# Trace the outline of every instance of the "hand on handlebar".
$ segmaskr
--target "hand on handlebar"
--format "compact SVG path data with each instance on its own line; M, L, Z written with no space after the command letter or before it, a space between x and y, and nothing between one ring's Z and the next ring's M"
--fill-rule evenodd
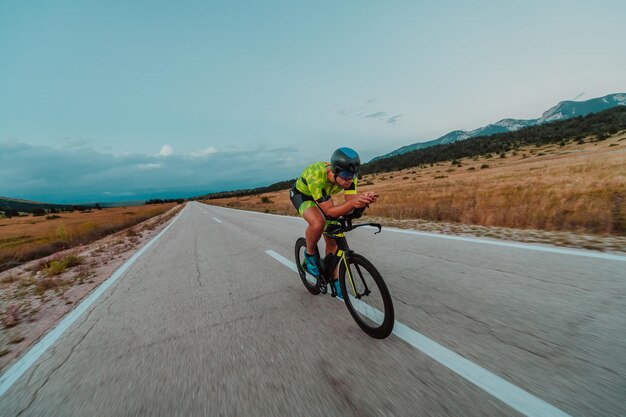
M371 197L366 193L362 193L364 194L359 194L358 197L352 200L351 201L355 209L356 208L363 208L367 206L371 201Z
M367 192L363 194L367 195L369 198L369 203L371 203L376 202L376 201L379 196L376 194L372 192Z

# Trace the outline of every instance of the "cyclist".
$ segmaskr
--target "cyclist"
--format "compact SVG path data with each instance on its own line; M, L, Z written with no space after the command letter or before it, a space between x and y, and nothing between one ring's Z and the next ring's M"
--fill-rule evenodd
M315 249L328 221L346 214L356 208L361 208L376 201L377 197L374 193L369 192L357 194L357 178L360 167L360 157L352 148L343 147L338 149L332 154L330 163L324 162L317 162L310 165L306 168L293 186L290 192L291 201L298 212L309 223L305 233L306 241L306 250L304 267L312 276L320 277L319 264ZM334 253L337 248L334 240L324 235L326 246L326 255ZM345 203L335 206L331 197L343 190L345 197ZM333 281L337 294L341 297L337 276L338 268L333 274Z

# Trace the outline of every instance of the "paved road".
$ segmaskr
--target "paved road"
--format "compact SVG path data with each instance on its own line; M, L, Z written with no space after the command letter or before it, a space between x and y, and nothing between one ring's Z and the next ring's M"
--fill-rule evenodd
M307 416L351 415L356 416L523 416L510 402L491 394L396 336L383 340L370 339L356 326L343 304L327 296L311 296L294 272L267 254L268 249L292 260L294 239L303 234L304 222L300 219L244 212L190 203L172 226L0 398L0 416L258 416L262 415ZM398 321L527 393L519 399L520 403L536 397L564 416L626 416L626 262L397 233L388 230L375 236L371 230L359 229L349 234L351 248L371 259L385 277L394 299Z

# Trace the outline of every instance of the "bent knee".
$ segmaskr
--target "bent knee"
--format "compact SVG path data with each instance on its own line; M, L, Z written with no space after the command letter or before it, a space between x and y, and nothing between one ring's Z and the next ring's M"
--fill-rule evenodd
M317 231L323 231L325 224L325 218L316 206L311 208L307 209L303 216L311 228Z
M325 224L324 220L319 221L316 219L314 220L309 222L309 226L316 231L323 231Z

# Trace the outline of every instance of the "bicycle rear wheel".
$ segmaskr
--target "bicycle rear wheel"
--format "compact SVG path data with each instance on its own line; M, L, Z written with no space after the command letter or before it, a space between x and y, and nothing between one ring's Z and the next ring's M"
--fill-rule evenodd
M303 283L306 288L310 292L314 295L318 295L320 291L318 284L318 279L312 275L306 272L303 267L304 255L306 252L306 239L302 237L296 241L295 248L295 256L298 272Z
M392 332L394 324L394 311L391 297L383 278L373 265L365 258L357 254L351 254L347 259L347 269L346 263L342 262L340 267L339 276L340 284L345 303L352 316L362 330L372 337L380 339L388 337Z

